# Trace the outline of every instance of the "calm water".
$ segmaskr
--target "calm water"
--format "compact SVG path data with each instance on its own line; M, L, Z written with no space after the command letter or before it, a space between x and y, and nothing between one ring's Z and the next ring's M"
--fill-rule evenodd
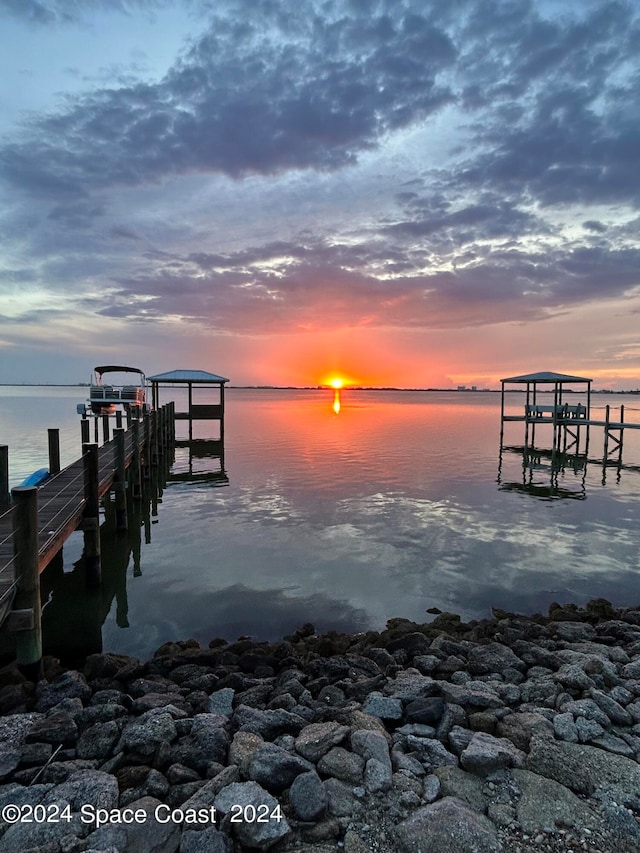
M640 495L640 469L602 467L603 433L592 427L587 466L568 464L554 475L543 453L534 469L524 466L522 452L508 449L500 453L500 394L486 393L342 391L339 414L335 412L332 391L228 390L224 454L189 458L189 448L178 447L168 479L142 503L128 536L113 533L107 506L103 528L103 590L87 594L81 571L82 537L76 532L64 547L64 565L43 575L45 641L50 652L61 652L73 644L148 657L165 640L194 637L205 643L217 635L232 639L243 633L273 640L309 620L318 631L379 629L393 615L426 622L425 610L433 605L473 619L489 615L492 605L527 613L546 608L554 600L580 603L599 595L621 605L640 602L638 510ZM0 443L9 444L11 485L47 462L47 427L60 427L63 465L79 455L80 431L75 406L85 398L83 388L16 388L0 387ZM640 398L596 395L591 416L599 417L605 404L625 405L625 420L640 422ZM640 466L640 429L625 436L624 462ZM505 424L505 447L522 446L524 429L518 424ZM522 411L522 395L509 394L509 411ZM199 423L200 435L217 428ZM544 445L546 428L535 437Z

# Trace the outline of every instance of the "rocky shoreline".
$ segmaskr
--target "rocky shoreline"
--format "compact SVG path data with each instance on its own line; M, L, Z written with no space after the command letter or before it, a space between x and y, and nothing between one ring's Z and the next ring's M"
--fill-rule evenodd
M82 671L66 669L47 659L45 679L32 686L11 665L0 672L0 848L7 853L75 853L81 851L188 853L250 850L409 853L525 853L529 851L640 851L640 607L617 609L599 598L583 607L551 605L548 615L520 616L495 610L492 619L464 623L455 615L430 610L433 620L422 625L394 618L383 632L317 635L309 624L277 643L213 640L206 649L193 640L164 644L147 663L116 654L90 655Z

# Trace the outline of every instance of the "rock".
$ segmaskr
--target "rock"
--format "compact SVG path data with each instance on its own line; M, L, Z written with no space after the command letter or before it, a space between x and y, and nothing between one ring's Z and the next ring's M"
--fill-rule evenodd
M65 671L55 682L50 682L45 679L39 681L36 687L36 711L45 712L53 708L66 698L79 698L84 704L90 699L92 691L82 674L73 670Z
M521 793L516 806L517 818L524 832L531 834L541 831L555 832L558 824L575 827L581 831L585 829L593 831L598 827L600 819L594 810L566 787L552 780L523 769L514 769L511 773Z
M397 826L395 833L401 853L418 853L423 850L432 853L459 853L466 850L476 853L499 853L502 849L495 826L488 818L470 809L458 799L451 797L445 798L420 809Z
M572 714L568 712L556 714L553 719L553 727L556 737L564 741L575 743L579 741L578 731Z
M253 755L248 768L248 778L256 782L269 791L278 793L289 787L297 776L302 773L306 773L314 769L312 764L300 756L289 752L273 743L264 743L257 748Z
M442 795L442 788L440 780L436 774L430 774L424 777L423 782L422 798L425 803L429 804L437 800Z
M593 700L614 725L629 726L633 724L633 719L629 713L615 700L600 690L592 689L589 694Z
M246 778L248 774L248 769L253 756L257 750L264 742L263 738L259 735L251 732L238 731L234 736L229 748L228 758L229 762L238 766L242 775Z
M214 806L220 814L226 816L230 830L240 843L250 848L267 849L285 837L291 831L288 822L282 814L278 801L255 781L231 784L222 789L215 799ZM253 819L234 821L234 817L242 817L246 814L249 818L256 814L267 816L268 820L263 822Z
M78 737L78 728L71 715L65 711L53 713L36 721L26 734L25 739L27 743L42 742L58 745L75 743Z
M335 817L347 817L353 815L356 801L355 799L353 786L334 778L330 778L323 782L327 798L327 807L329 814Z
M316 771L299 774L294 780L289 791L289 802L297 818L304 821L317 821L326 810L328 803L326 789Z
M532 712L515 712L498 721L496 729L498 737L509 739L519 750L528 751L531 739L534 735L553 737L554 731L553 724L540 714Z
M592 746L562 742L543 738L532 738L530 753L526 759L526 768L545 777L553 779L576 793L591 796L597 789L605 787L609 790L618 790L623 798L631 791L640 791L640 764L622 756L614 755Z
M522 767L524 763L524 753L515 747L511 741L503 738L498 738L483 732L477 732L473 737L468 746L462 753L460 757L460 762L465 769L478 775L485 776L499 769L511 767Z
M460 800L470 808L481 813L486 812L487 800L484 794L484 781L477 776L467 772L458 767L444 766L435 769L434 774L439 781L443 797L454 797Z
M391 769L391 765L388 742L380 732L359 730L352 733L351 738L351 746L353 751L364 758L365 762L372 758L376 759L382 763L387 764Z
M298 714L280 709L268 710L258 710L245 705L240 705L235 709L232 719L236 728L242 731L249 731L259 734L266 740L272 740L282 734L287 733L297 735L309 722Z
M476 708L497 708L503 706L503 702L495 692L483 682L475 681L471 681L463 685L457 685L447 682L443 682L441 687L443 695L446 701L453 704L465 706L472 706Z
M96 829L87 840L88 849L105 850L112 846L117 850L138 851L142 853L163 853L177 849L180 841L181 826L172 820L165 821L156 819L156 809L162 806L159 800L152 797L144 797L129 804L128 808L134 812L140 809L146 814L146 819L129 823L109 823Z
M77 743L77 751L78 757L88 759L92 758L105 759L111 755L116 744L120 736L120 728L115 721L107 721L107 722L96 724L87 728L80 737Z
M496 642L483 645L474 646L467 654L467 670L473 675L479 675L500 672L507 668L512 668L523 671L525 664L508 646Z
M339 746L330 749L318 762L317 767L318 771L325 775L334 777L354 785L362 784L365 762L363 757Z
M152 710L126 725L122 732L116 751L132 752L148 758L153 755L157 747L163 742L172 742L177 736L176 726L172 716L168 712Z
M408 703L405 712L405 716L408 723L420 723L435 726L437 726L443 715L445 707L444 700L440 697L426 697L416 699Z
M364 786L367 791L371 793L377 793L387 791L391 788L393 779L391 763L388 759L385 763L375 758L371 758L366 762L364 774Z
M213 692L209 697L207 709L211 714L232 716L233 711L233 700L236 692L231 688L222 688Z
M230 838L224 833L212 826L201 830L189 830L183 831L180 841L179 853L232 853L233 849L233 844Z
M395 721L401 720L403 716L403 708L402 701L396 698L386 697L377 692L369 693L363 709L366 713L384 720Z
M343 742L349 732L349 728L333 721L325 723L313 723L304 727L300 732L295 742L295 750L306 759L315 763L333 747Z
M430 769L446 765L458 766L458 758L447 750L445 746L438 740L434 738L420 738L409 736L407 739L407 744L410 749L418 751L421 757L421 761Z

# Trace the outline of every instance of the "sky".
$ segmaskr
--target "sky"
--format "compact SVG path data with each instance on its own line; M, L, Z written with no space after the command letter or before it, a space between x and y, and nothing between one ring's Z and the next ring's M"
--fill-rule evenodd
M640 7L635 0L113 0L0 0L0 382L88 382L93 365L112 361L140 367L148 374L188 367L220 373L236 385L316 385L341 376L346 383L403 387L497 387L500 378L546 369L593 378L595 388L640 388Z

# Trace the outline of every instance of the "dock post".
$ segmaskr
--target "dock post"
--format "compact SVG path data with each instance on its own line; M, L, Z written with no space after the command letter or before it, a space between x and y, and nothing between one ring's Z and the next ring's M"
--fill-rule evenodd
M102 415L103 439L103 444L109 443L110 438L109 415Z
M85 505L82 526L84 537L84 555L85 575L87 586L94 588L100 585L101 579L101 566L99 514L99 478L98 445L96 443L83 445L84 477L84 489Z
M610 407L607 403L605 410L605 423L604 446L604 461L606 464L608 457L609 430L610 414Z
M131 459L130 468L132 472L131 480L132 484L132 495L135 500L141 500L141 476L140 453L140 424L139 420L133 420L131 426L133 434L133 454Z
M83 445L90 443L90 425L88 419L84 416L81 421L81 440Z
M1 510L9 506L10 501L8 469L8 445L0 445L0 510Z
M126 473L124 429L117 426L114 430L115 450L116 472L114 480L116 526L116 530L128 530L128 524L126 491Z
M128 406L127 405L125 415L126 413L126 420L127 428L131 427L133 419L132 410L130 406Z
M618 463L621 464L622 462L623 439L624 435L624 405L622 403L620 413L620 427L618 449L619 453L618 458Z
M13 519L14 550L16 562L16 578L18 582L14 606L15 610L30 611L31 623L27 628L15 631L17 665L25 676L35 682L42 678L42 638L38 543L38 519L37 486L18 486L11 491L15 508Z
M170 405L171 406L170 411L170 439L171 443L175 442L175 401L172 401Z
M60 450L59 429L53 428L48 428L49 473L52 475L60 472L61 468L60 461Z
M122 417L122 412L119 408L115 413L116 428L122 428L123 424L122 423L123 418Z
M158 429L159 413L155 408L151 414L152 427L151 432L152 437L151 439L152 443L151 450L151 463L153 467L157 467L159 459L158 440Z
M148 412L143 413L143 451L142 456L143 468L142 466L143 477L145 481L150 480L150 460L151 438L151 429L150 416Z

